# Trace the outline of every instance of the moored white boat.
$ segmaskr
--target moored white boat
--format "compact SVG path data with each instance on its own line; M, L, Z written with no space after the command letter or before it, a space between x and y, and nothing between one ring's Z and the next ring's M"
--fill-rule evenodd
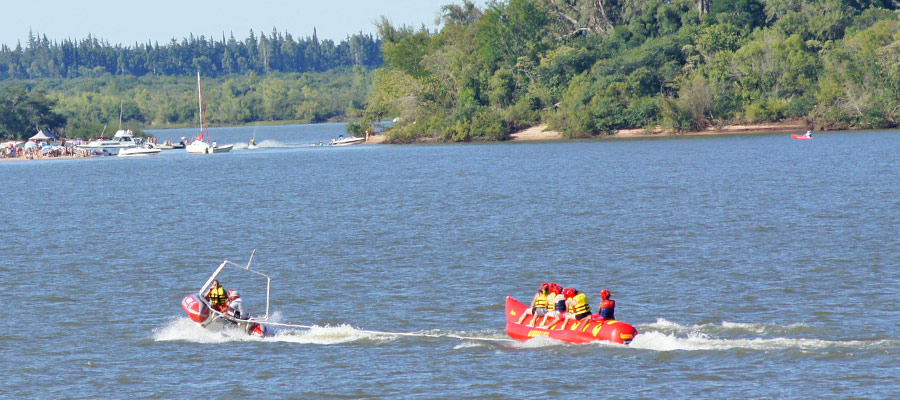
M186 152L192 154L207 154L228 152L233 149L233 144L219 146L216 142L211 142L208 128L205 117L205 109L203 101L201 84L199 70L197 74L198 92L198 103L200 114L200 134L191 142L185 146Z
M113 139L101 139L90 141L89 143L76 146L79 150L86 150L92 153L99 153L105 155L116 155L123 149L133 148L138 146L138 145L134 138L132 130L118 130Z

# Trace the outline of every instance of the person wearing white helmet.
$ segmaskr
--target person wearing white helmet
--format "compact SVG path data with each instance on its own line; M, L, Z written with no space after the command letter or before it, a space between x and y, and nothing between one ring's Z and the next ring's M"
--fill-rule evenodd
M237 319L246 319L247 315L244 309L242 301L239 294L238 290L233 289L228 292L229 303L228 307L227 314Z

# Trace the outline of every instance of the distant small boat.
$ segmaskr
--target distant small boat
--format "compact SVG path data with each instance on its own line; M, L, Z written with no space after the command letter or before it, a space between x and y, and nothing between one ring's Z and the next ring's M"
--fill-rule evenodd
M813 137L811 133L812 132L808 130L805 134L792 134L789 136L793 139L813 139Z
M160 153L162 149L151 143L146 143L140 146L120 149L118 152L118 157L126 157L147 156L154 155Z
M365 138L355 137L349 136L351 137L343 138L333 139L331 143L332 146L343 146L348 145L359 144L365 142Z

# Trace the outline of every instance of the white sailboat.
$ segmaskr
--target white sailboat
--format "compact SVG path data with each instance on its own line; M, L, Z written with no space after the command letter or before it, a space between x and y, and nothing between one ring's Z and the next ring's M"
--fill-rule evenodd
M233 148L233 144L219 146L216 142L212 142L211 143L205 116L205 109L202 97L202 91L199 70L197 74L198 88L198 102L200 114L200 135L196 137L194 141L185 146L187 152L194 154L205 154L229 152Z

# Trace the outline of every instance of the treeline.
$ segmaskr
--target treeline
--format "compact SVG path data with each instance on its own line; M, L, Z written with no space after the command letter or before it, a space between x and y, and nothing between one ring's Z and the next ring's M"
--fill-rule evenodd
M896 2L892 0L566 0L513 0L491 3L483 10L466 0L461 4L444 6L441 11L442 27L438 33L404 26L394 27L385 18L378 24L385 64L376 71L375 87L356 131L375 121L398 117L389 135L394 142L437 138L446 141L503 140L516 129L545 122L569 137L609 134L619 129L663 127L678 132L728 124L804 119L820 128L896 128L900 122L900 30Z
M276 72L324 72L335 68L359 66L373 69L381 65L380 41L371 35L355 34L337 44L330 40L319 40L314 30L311 37L294 39L290 33L281 33L274 29L269 35L261 34L257 37L252 30L246 39L238 40L232 35L217 40L203 36L191 36L180 41L173 39L167 43L136 43L132 46L114 45L92 36L79 40L50 41L46 36L30 33L24 48L18 43L13 49L5 45L0 46L0 80L19 79L98 77L108 74L123 76L192 76L198 71L205 76L217 76L248 73L265 74Z
M106 126L107 136L117 128L121 109L123 128L189 126L199 123L196 76L115 76L107 74L98 78L50 79L0 82L0 139L24 139L43 129L68 138L99 136ZM256 74L252 71L243 75L231 75L214 78L202 77L208 123L218 125L240 124L261 121L321 122L342 119L347 112L356 113L365 106L365 100L371 91L374 72L364 67L343 67L324 72Z

